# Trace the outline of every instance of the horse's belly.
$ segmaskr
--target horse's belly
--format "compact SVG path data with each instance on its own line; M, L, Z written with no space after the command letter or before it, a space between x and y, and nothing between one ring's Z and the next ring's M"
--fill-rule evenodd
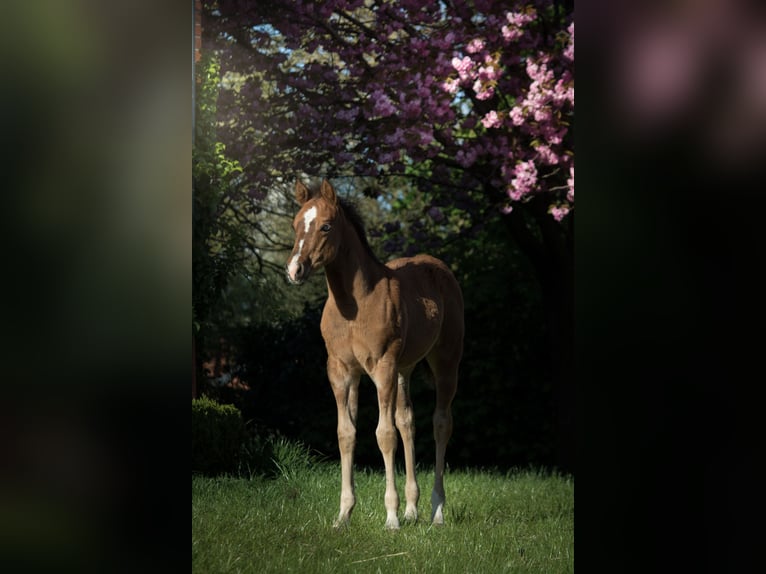
M413 366L418 362L427 356L437 341L440 333L439 324L437 320L431 319L429 320L421 320L417 326L411 324L404 337L403 346L400 357L400 362L402 367L408 367Z

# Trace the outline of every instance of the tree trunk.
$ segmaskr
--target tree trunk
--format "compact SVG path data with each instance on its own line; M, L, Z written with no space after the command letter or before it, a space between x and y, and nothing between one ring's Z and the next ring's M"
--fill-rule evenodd
M559 470L574 473L576 448L575 433L575 396L573 370L574 315L573 294L573 245L574 213L567 216L569 220L560 225L547 212L546 205L540 201L533 201L525 205L516 207L505 219L508 230L517 244L529 259L535 270L541 288L546 318L549 345L550 371L554 393L556 430L555 463Z

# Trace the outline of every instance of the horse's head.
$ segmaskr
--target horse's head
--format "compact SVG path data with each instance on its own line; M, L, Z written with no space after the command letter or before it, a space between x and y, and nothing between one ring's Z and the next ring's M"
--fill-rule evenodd
M319 268L333 261L338 251L341 240L341 231L337 225L341 211L336 193L330 183L323 179L319 194L312 194L302 182L296 182L296 198L301 207L292 224L296 234L294 247L286 266L288 279L295 284L301 284L307 279L314 268Z

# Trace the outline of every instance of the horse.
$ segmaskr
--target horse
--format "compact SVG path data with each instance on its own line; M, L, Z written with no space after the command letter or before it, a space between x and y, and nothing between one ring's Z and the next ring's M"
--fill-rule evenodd
M337 405L337 434L341 463L340 511L333 527L347 526L356 502L353 472L360 376L366 373L376 385L379 410L376 438L384 461L386 480L385 497L386 529L399 529L399 500L395 479L396 428L402 440L406 474L404 520L414 523L418 517L417 506L420 494L415 471L415 460L413 407L410 396L410 377L416 365L424 358L431 372L436 394L436 404L432 419L435 444L435 474L431 500L431 524L444 524L445 491L443 482L446 447L453 428L451 406L457 389L458 369L463 350L464 326L463 296L458 282L445 263L429 255L401 258L383 264L375 255L367 241L362 221L353 204L339 197L328 180L323 180L318 193L297 180L295 194L300 207L293 221L295 243L286 265L288 280L294 284L302 284L315 269L324 267L328 293L319 327L327 350L327 374Z

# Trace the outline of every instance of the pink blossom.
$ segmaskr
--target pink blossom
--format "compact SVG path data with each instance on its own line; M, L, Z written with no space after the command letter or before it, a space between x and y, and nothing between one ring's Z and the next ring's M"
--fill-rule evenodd
M519 38L523 35L523 31L516 27L511 27L504 25L501 29L502 35L506 42L510 42L515 40Z
M572 62L574 61L574 23L573 21L567 29L569 34L570 40L568 44L563 53L564 58Z
M485 45L484 40L476 38L470 41L466 47L466 51L471 54L479 52L484 49Z
M557 129L558 126L548 123L540 127L540 133L547 142L552 145L558 145L562 143L563 137L567 132L567 127L561 127L561 129Z
M524 115L521 106L514 106L510 111L509 115L514 126L521 126L524 122Z
M387 135L383 137L383 141L388 145L392 147L398 147L404 140L404 132L401 127L397 127L394 133Z
M552 117L552 113L551 109L546 107L536 109L533 113L533 116L536 121L541 123L549 121Z
M527 12L510 12L506 13L506 18L509 24L517 27L521 27L525 24L530 22L534 20L536 16L536 12L533 7Z
M483 81L495 81L499 78L500 74L500 68L492 64L487 66L483 66L479 68L478 73L479 78Z
M570 176L567 180L568 191L567 194L567 199L570 203L574 203L574 166L570 166Z
M380 90L372 93L372 97L375 99L373 110L373 115L381 117L387 117L393 114L396 110L394 104L388 96Z
M541 144L537 146L536 150L541 161L541 163L549 165L554 165L558 164L560 160L558 156L547 144Z
M459 79L449 78L444 81L441 85L443 89L447 92L454 95L457 91L459 86Z
M508 192L509 197L514 201L518 201L523 197L524 193L512 187L509 187Z
M548 212L559 222L569 213L570 209L568 206L563 205L559 206L555 205L551 205Z
M510 42L518 39L522 37L524 33L523 29L524 25L534 20L536 16L534 9L530 9L528 13L520 12L510 12L506 13L507 25L502 26L501 32L505 41Z
M535 164L531 161L524 161L517 163L514 169L514 177L511 181L511 187L509 190L509 196L515 201L519 200L523 196L531 192L537 182L537 170Z
M552 98L554 102L560 105L568 101L573 104L574 102L574 92L573 83L570 75L566 72L555 84L552 94Z
M491 85L485 85L479 78L473 83L473 89L476 93L477 99L482 100L490 99L494 94L494 87Z
M540 83L544 83L550 81L553 77L553 72L547 68L548 61L548 57L541 57L538 62L530 58L526 61L526 70L530 79L535 80Z
M466 56L461 59L456 57L453 58L451 62L453 67L458 73L462 81L463 80L472 78L472 72L474 67L474 63L470 57Z
M496 111L492 110L483 117L481 121L485 128L490 128L499 127L502 123L500 117Z
M418 144L422 146L426 146L434 141L433 131L431 127L423 125L425 126L420 126L415 129L415 134L417 137Z
M407 118L416 118L420 117L422 109L420 101L418 99L408 102L403 102L400 108L403 115Z

